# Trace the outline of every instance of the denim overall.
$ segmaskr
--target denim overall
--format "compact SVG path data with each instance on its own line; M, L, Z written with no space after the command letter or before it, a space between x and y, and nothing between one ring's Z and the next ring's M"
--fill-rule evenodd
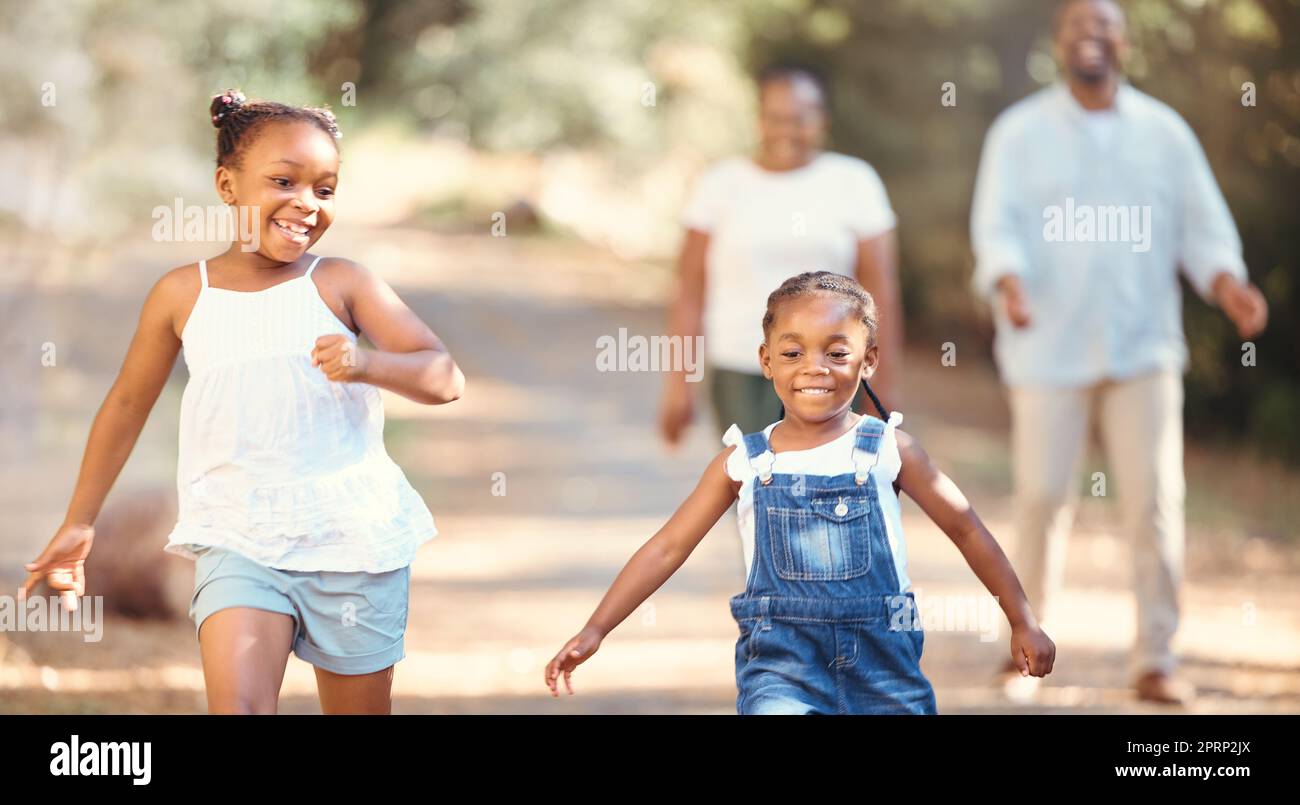
M775 457L762 430L743 437L756 478L753 482L755 543L747 589L729 601L740 632L735 654L739 714L935 714L935 693L919 666L924 640L911 591L902 594L872 473L887 423L865 414L857 427L853 457L855 472L829 476L772 473Z

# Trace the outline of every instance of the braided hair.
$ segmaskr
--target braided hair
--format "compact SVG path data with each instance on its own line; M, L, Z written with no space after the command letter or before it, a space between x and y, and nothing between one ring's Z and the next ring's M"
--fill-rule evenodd
M212 125L218 129L217 142L217 165L237 169L241 166L243 153L256 130L270 122L309 122L336 139L342 136L333 113L326 108L294 106L272 101L259 100L249 101L239 89L229 89L211 98L210 111Z
M820 295L833 296L847 303L868 330L868 348L876 344L878 328L878 313L873 297L852 278L827 271L806 272L791 277L769 295L765 314L762 323L765 339L770 338L771 330L775 322L776 310L783 303L809 295ZM861 384L884 420L888 421L889 414L864 377ZM779 418L783 419L785 415L782 403Z

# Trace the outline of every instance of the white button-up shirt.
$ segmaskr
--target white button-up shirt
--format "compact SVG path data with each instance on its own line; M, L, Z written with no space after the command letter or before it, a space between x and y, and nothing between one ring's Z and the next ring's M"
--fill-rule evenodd
M1187 123L1168 106L1122 82L1111 110L1093 113L1081 107L1062 82L1014 103L995 120L986 137L976 182L971 224L975 266L972 285L978 295L994 303L996 361L1005 384L1074 386L1130 377L1159 368L1187 369L1187 349L1181 322L1180 266L1197 293L1210 302L1214 277L1222 271L1247 280L1238 231L1198 141ZM997 280L1008 273L1020 276L1031 318L1028 328L1014 328L995 299Z

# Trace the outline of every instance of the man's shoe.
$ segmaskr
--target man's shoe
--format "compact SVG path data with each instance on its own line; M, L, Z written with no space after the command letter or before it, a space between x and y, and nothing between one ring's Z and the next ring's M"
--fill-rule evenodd
M1139 700L1165 704L1187 705L1194 701L1197 692L1192 684L1177 676L1156 670L1144 673L1135 681L1135 689Z

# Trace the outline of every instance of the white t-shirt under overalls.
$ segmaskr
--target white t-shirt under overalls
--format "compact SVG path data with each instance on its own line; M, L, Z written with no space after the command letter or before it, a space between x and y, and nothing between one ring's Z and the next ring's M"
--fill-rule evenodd
M310 357L318 337L338 333L355 343L356 335L340 321L319 294L312 275L319 256L304 275L260 291L248 292L209 287L205 261L200 261L201 290L181 335L189 376L181 402L178 470L179 518L164 550L193 559L196 546L218 546L236 551L268 567L299 571L386 572L410 565L419 546L438 534L431 513L383 447L384 413L379 390L371 384L331 382Z
M900 412L892 412L881 440L879 459L870 473L876 486L895 566L900 583L900 592L910 591L910 580L906 571L906 548L902 529L900 503L892 486L901 468L901 460L896 443L895 430L903 418ZM777 473L832 476L856 471L853 456L857 424L855 420L854 427L830 442L811 449L775 452L772 472ZM731 479L743 483L738 495L737 512L747 579L752 568L755 531L753 508L753 483L755 476L743 442L743 435L736 424L732 424L723 436L723 444L736 447L726 461L726 471ZM768 438L778 422L774 422L763 429Z

